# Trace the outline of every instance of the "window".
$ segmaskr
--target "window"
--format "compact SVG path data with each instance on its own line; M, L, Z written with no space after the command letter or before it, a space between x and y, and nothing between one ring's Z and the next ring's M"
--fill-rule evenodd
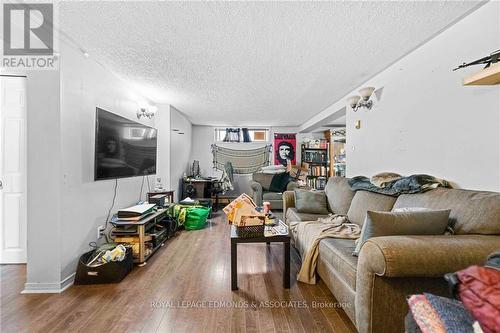
M248 128L248 132L251 142L265 142L269 141L269 129L261 128ZM226 128L215 128L215 142L224 142L224 138L226 137ZM231 140L230 142L243 142L243 137L241 134L238 141ZM240 133L242 133L242 128L231 128L232 130L236 130L240 129Z
M268 136L269 130L267 129L249 129L249 134L252 142L264 142L269 140Z

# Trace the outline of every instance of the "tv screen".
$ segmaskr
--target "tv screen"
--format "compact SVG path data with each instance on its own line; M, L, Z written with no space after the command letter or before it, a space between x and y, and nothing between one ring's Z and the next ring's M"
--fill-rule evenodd
M156 129L141 124L98 108L96 108L95 164L95 171L94 176L95 180L101 180L155 174L156 170L157 140L157 133Z

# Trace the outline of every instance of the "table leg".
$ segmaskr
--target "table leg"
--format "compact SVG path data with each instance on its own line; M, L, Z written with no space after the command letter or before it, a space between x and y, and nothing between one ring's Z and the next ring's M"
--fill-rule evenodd
M140 225L138 226L139 242L139 263L142 264L145 262L145 245L144 241L145 235L145 227L144 225Z
M288 241L283 243L284 247L284 262L283 283L283 287L287 289L291 288L290 287L290 242Z
M238 289L237 282L237 242L232 241L231 244L231 290L236 290Z

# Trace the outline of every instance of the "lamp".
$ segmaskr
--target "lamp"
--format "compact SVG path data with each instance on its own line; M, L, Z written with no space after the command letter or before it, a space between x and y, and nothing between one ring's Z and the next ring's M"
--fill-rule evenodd
M373 93L375 89L374 87L365 87L359 90L360 97L359 95L357 95L351 96L347 98L347 102L348 104L353 110L355 113L359 108L363 107L368 109L369 110L372 108L373 104L372 100L370 98Z
M152 119L157 111L159 109L155 106L143 105L140 105L137 111L137 118L139 119L143 117L145 118Z
M356 95L355 95L347 98L347 101L350 107L354 109L357 105L358 101L362 98L360 96Z

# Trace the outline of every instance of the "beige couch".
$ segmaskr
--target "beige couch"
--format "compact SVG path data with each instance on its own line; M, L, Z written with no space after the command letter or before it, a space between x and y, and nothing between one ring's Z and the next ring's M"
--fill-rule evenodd
M419 194L402 195L397 198L364 191L352 192L345 178L335 177L329 179L325 190L330 211L339 214L347 214L350 220L362 226L367 210L386 211L403 207L419 207L451 209L450 220L456 234L452 236L443 235L429 236L393 236L372 238L364 244L358 257L352 256L355 241L351 240L328 238L320 242L317 272L339 302L345 304L344 310L360 332L404 332L404 317L407 312L406 295L425 291L447 296L448 290L443 277L445 273L457 271L470 265L483 263L487 255L500 248L500 193L440 188ZM301 214L295 209L294 192L289 190L283 194L286 222L314 220L323 215L311 214Z

